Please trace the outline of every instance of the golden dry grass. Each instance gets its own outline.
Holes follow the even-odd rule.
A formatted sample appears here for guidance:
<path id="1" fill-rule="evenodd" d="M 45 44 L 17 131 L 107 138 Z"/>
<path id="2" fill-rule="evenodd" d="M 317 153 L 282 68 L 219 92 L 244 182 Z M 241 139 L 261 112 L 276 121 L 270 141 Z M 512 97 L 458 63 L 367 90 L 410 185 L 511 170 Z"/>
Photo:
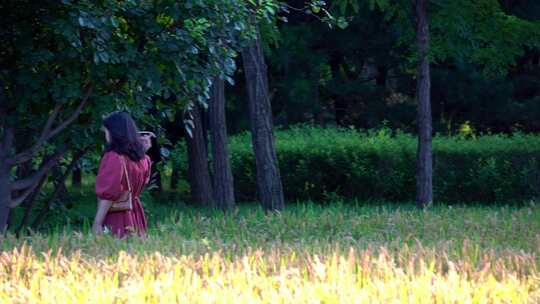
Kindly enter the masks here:
<path id="1" fill-rule="evenodd" d="M 4 236 L 0 262 L 0 303 L 298 303 L 540 303 L 540 275 L 538 251 L 540 247 L 539 223 L 534 221 L 540 213 L 537 205 L 517 209 L 484 208 L 436 208 L 426 213 L 385 209 L 377 211 L 370 209 L 354 210 L 343 206 L 329 208 L 309 207 L 266 217 L 258 212 L 211 217 L 196 213 L 165 221 L 151 231 L 148 239 L 115 240 L 109 237 L 96 238 L 85 233 L 71 231 L 50 235 L 37 234 L 17 239 L 12 235 Z M 362 221 L 365 228 L 351 227 L 354 221 Z M 430 228 L 411 236 L 419 227 Z M 211 232 L 220 227 L 221 234 Z M 278 238 L 271 240 L 271 236 L 280 234 Z M 290 228 L 281 231 L 283 224 Z"/>
<path id="2" fill-rule="evenodd" d="M 50 252 L 39 257 L 30 247 L 24 246 L 11 252 L 3 252 L 0 259 L 0 302 L 7 303 L 257 303 L 540 303 L 540 276 L 533 255 L 506 253 L 503 258 L 492 253 L 483 253 L 480 262 L 476 265 L 466 260 L 452 261 L 446 258 L 444 251 L 425 250 L 418 246 L 411 249 L 404 247 L 400 252 L 390 253 L 383 248 L 373 251 L 356 252 L 352 249 L 346 253 L 335 252 L 329 255 L 283 253 L 278 249 L 269 252 L 253 251 L 232 259 L 222 257 L 219 252 L 197 256 L 185 255 L 173 257 L 163 256 L 158 252 L 139 256 L 120 251 L 116 259 L 107 260 L 84 257 L 78 252 L 68 257 L 60 253 L 54 255 Z"/>

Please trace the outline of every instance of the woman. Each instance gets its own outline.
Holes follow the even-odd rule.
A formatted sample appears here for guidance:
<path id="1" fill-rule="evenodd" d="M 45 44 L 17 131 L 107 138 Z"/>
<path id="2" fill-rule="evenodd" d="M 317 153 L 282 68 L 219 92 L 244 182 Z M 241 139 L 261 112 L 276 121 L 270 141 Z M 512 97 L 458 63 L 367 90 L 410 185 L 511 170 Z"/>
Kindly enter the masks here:
<path id="1" fill-rule="evenodd" d="M 98 200 L 98 208 L 92 229 L 95 234 L 100 235 L 107 229 L 114 235 L 121 238 L 131 235 L 146 236 L 147 224 L 144 212 L 139 196 L 145 185 L 149 182 L 151 169 L 151 162 L 149 157 L 145 154 L 151 146 L 150 136 L 139 136 L 136 124 L 127 112 L 115 112 L 104 119 L 104 129 L 107 146 L 101 161 L 96 181 L 95 189 Z M 109 212 L 113 201 L 117 200 L 125 194 L 130 187 L 132 192 L 132 210 Z M 127 177 L 125 172 L 127 168 Z"/>

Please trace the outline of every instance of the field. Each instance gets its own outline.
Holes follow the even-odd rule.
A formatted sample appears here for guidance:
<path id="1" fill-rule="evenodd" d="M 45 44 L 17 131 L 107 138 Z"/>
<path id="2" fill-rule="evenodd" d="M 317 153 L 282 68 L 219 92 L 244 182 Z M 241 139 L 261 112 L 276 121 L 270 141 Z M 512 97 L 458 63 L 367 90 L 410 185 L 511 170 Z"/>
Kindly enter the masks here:
<path id="1" fill-rule="evenodd" d="M 9 235 L 4 238 L 0 262 L 0 303 L 11 303 L 293 303 L 540 303 L 540 205 L 531 202 L 519 207 L 497 206 L 436 206 L 428 211 L 417 210 L 411 205 L 346 203 L 335 202 L 328 205 L 303 204 L 291 205 L 282 213 L 265 214 L 256 206 L 241 206 L 235 213 L 227 214 L 184 207 L 166 209 L 158 214 L 150 213 L 151 229 L 147 239 L 114 240 L 108 236 L 97 238 L 87 233 L 87 228 L 58 230 L 19 238 Z"/>

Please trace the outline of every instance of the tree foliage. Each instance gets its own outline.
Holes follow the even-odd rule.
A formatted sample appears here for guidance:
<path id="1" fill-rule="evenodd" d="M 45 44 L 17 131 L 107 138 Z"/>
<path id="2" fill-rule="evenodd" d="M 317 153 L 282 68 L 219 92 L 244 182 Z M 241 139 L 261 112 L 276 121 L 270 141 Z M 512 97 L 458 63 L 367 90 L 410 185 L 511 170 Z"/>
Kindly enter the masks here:
<path id="1" fill-rule="evenodd" d="M 138 1 L 134 0 L 64 1 L 4 1 L 0 6 L 2 12 L 0 36 L 5 45 L 0 51 L 0 80 L 1 84 L 0 133 L 3 166 L 1 174 L 11 174 L 12 168 L 34 162 L 36 158 L 50 154 L 55 155 L 27 176 L 13 176 L 7 186 L 8 191 L 2 191 L 1 204 L 13 207 L 23 202 L 35 188 L 39 181 L 64 153 L 68 146 L 87 145 L 94 141 L 93 135 L 100 124 L 101 115 L 115 109 L 128 108 L 137 116 L 148 119 L 148 109 L 156 109 L 165 116 L 174 117 L 174 112 L 198 103 L 205 107 L 213 77 L 218 76 L 232 82 L 231 76 L 236 69 L 234 58 L 239 50 L 255 33 L 248 17 L 259 10 L 239 0 Z"/>
<path id="2" fill-rule="evenodd" d="M 356 0 L 343 0 L 330 2 L 329 11 L 337 18 L 342 17 L 349 25 L 344 29 L 332 28 L 302 16 L 289 16 L 289 22 L 279 24 L 279 44 L 270 48 L 269 58 L 270 76 L 272 81 L 277 122 L 284 125 L 306 122 L 373 128 L 384 124 L 413 132 L 415 123 L 414 80 L 416 57 L 414 43 L 413 19 L 410 1 Z M 449 1 L 429 1 L 430 22 L 434 131 L 453 133 L 468 120 L 478 131 L 509 132 L 516 128 L 529 131 L 540 130 L 538 123 L 540 112 L 536 105 L 540 94 L 538 87 L 540 79 L 538 64 L 540 58 L 538 5 L 527 1 Z M 290 0 L 290 6 L 298 6 L 302 2 Z"/>

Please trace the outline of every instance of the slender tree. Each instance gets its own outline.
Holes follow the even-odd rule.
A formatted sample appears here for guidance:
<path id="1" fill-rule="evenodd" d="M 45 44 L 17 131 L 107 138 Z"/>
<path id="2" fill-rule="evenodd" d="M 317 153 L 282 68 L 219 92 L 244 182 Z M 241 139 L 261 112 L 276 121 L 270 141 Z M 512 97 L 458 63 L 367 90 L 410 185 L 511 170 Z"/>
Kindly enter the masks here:
<path id="1" fill-rule="evenodd" d="M 213 193 L 208 164 L 208 155 L 205 144 L 201 118 L 201 110 L 199 106 L 195 105 L 190 112 L 186 113 L 186 115 L 191 115 L 190 119 L 193 123 L 193 128 L 191 128 L 186 139 L 187 143 L 188 161 L 188 167 L 189 181 L 191 188 L 191 193 L 193 201 L 201 206 L 210 207 L 214 207 Z"/>
<path id="2" fill-rule="evenodd" d="M 273 131 L 273 120 L 268 88 L 267 69 L 262 49 L 260 33 L 258 31 L 256 38 L 251 45 L 245 48 L 242 52 L 243 63 L 246 82 L 249 108 L 250 124 L 257 174 L 257 188 L 260 201 L 265 210 L 282 210 L 284 207 L 284 198 L 278 162 L 276 154 Z"/>
<path id="3" fill-rule="evenodd" d="M 418 136 L 416 186 L 416 198 L 418 206 L 424 208 L 430 205 L 433 200 L 432 177 L 432 125 L 431 102 L 430 90 L 431 86 L 430 71 L 430 67 L 428 55 L 429 49 L 429 31 L 427 6 L 428 0 L 415 0 L 414 4 L 416 31 L 416 42 L 418 51 L 417 82 L 416 96 L 418 105 L 417 112 Z"/>
<path id="4" fill-rule="evenodd" d="M 223 80 L 218 77 L 214 79 L 211 95 L 211 99 L 209 103 L 209 121 L 211 133 L 212 165 L 213 163 L 213 181 L 214 199 L 218 207 L 224 210 L 229 210 L 235 207 L 234 185 L 229 156 L 228 140 L 225 110 L 225 84 Z"/>

